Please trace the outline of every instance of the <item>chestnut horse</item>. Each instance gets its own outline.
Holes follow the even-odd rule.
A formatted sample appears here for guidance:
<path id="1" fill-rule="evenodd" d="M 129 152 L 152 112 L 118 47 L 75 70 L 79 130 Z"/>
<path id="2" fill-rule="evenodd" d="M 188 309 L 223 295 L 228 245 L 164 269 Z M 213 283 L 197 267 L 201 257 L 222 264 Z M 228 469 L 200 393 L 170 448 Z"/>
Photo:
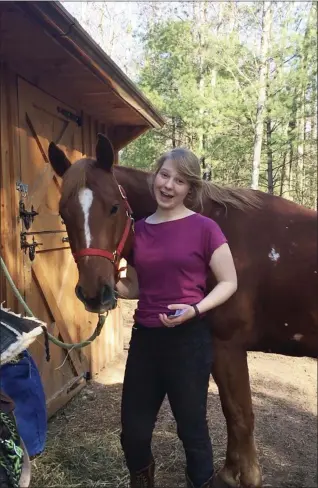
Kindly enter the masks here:
<path id="1" fill-rule="evenodd" d="M 214 363 L 212 373 L 218 387 L 223 411 L 226 419 L 228 438 L 225 464 L 219 475 L 229 486 L 261 487 L 262 479 L 254 439 L 254 421 L 246 351 L 271 352 L 296 356 L 302 355 L 316 357 L 318 352 L 317 315 L 317 213 L 279 197 L 251 190 L 223 188 L 213 185 L 215 197 L 205 201 L 202 213 L 218 222 L 228 239 L 234 258 L 238 276 L 238 291 L 225 303 L 209 314 L 214 341 Z M 88 310 L 99 311 L 116 307 L 115 281 L 118 269 L 119 255 L 126 257 L 132 243 L 133 229 L 130 225 L 130 210 L 119 185 L 123 187 L 136 220 L 150 215 L 157 208 L 148 186 L 148 173 L 129 168 L 113 166 L 114 154 L 111 144 L 106 137 L 99 135 L 96 150 L 96 159 L 82 159 L 71 165 L 63 152 L 52 142 L 49 148 L 49 159 L 56 173 L 63 178 L 60 212 L 66 225 L 72 251 L 78 265 L 79 277 L 76 293 Z M 209 286 L 214 286 L 213 275 L 209 279 Z"/>

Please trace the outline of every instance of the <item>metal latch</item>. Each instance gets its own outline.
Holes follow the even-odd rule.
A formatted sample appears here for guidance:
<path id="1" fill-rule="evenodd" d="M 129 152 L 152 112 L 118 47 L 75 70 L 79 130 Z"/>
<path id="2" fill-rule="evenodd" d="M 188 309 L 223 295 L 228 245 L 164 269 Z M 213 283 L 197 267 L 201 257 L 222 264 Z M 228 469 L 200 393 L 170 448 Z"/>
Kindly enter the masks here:
<path id="1" fill-rule="evenodd" d="M 57 108 L 57 112 L 60 113 L 66 118 L 74 122 L 80 127 L 82 126 L 82 121 L 81 117 L 65 109 L 58 106 Z"/>
<path id="2" fill-rule="evenodd" d="M 31 207 L 31 211 L 27 211 L 25 208 L 24 202 L 21 200 L 19 203 L 19 217 L 23 220 L 25 228 L 28 230 L 33 222 L 36 215 L 38 215 L 38 212 L 35 211 L 33 205 Z"/>
<path id="3" fill-rule="evenodd" d="M 42 243 L 35 242 L 34 235 L 31 243 L 28 243 L 27 240 L 26 233 L 21 233 L 20 243 L 21 247 L 21 248 L 25 253 L 26 254 L 28 248 L 29 250 L 29 257 L 32 262 L 35 258 L 35 248 L 39 246 L 44 244 Z"/>

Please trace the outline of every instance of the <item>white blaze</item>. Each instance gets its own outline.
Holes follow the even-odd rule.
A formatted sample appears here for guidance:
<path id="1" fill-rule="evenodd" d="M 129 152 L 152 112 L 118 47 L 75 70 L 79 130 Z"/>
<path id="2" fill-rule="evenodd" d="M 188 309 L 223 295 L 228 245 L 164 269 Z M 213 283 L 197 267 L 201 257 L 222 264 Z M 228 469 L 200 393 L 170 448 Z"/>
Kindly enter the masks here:
<path id="1" fill-rule="evenodd" d="M 79 200 L 84 216 L 84 228 L 86 243 L 87 248 L 89 248 L 91 243 L 91 235 L 89 225 L 89 213 L 93 200 L 93 193 L 90 189 L 86 188 L 79 190 Z"/>

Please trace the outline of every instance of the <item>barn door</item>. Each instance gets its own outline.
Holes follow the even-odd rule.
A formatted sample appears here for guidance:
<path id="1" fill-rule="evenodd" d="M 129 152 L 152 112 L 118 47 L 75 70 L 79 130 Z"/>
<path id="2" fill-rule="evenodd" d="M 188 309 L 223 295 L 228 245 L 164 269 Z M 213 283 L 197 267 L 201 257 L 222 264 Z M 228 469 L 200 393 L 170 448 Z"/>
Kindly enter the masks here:
<path id="1" fill-rule="evenodd" d="M 96 317 L 90 317 L 75 296 L 74 290 L 77 279 L 77 269 L 70 251 L 64 226 L 59 215 L 58 207 L 61 181 L 53 172 L 47 156 L 50 140 L 58 143 L 72 162 L 82 156 L 82 143 L 81 128 L 72 116 L 75 112 L 74 108 L 67 106 L 19 78 L 18 85 L 21 168 L 21 183 L 28 185 L 28 193 L 23 200 L 26 210 L 30 211 L 32 207 L 37 214 L 28 230 L 21 219 L 21 232 L 26 232 L 22 238 L 31 245 L 34 241 L 39 244 L 35 247 L 36 254 L 33 261 L 27 247 L 24 256 L 24 285 L 26 302 L 36 316 L 47 323 L 49 332 L 65 342 L 76 342 L 80 340 L 81 319 L 96 321 Z M 76 350 L 69 353 L 51 344 L 51 361 L 46 364 L 43 343 L 38 343 L 33 347 L 32 352 L 40 368 L 48 402 L 54 402 L 59 395 L 66 395 L 83 375 L 87 368 L 85 356 Z"/>

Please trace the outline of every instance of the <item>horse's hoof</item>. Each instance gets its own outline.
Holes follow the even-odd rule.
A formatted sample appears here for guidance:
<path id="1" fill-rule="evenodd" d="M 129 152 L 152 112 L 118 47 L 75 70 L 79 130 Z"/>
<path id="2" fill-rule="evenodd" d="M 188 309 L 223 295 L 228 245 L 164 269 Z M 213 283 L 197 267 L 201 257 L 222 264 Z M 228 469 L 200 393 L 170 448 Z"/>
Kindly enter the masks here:
<path id="1" fill-rule="evenodd" d="M 217 472 L 213 480 L 213 488 L 232 488 L 237 487 L 237 484 L 233 485 L 234 484 L 228 484 L 221 476 L 219 472 Z"/>

